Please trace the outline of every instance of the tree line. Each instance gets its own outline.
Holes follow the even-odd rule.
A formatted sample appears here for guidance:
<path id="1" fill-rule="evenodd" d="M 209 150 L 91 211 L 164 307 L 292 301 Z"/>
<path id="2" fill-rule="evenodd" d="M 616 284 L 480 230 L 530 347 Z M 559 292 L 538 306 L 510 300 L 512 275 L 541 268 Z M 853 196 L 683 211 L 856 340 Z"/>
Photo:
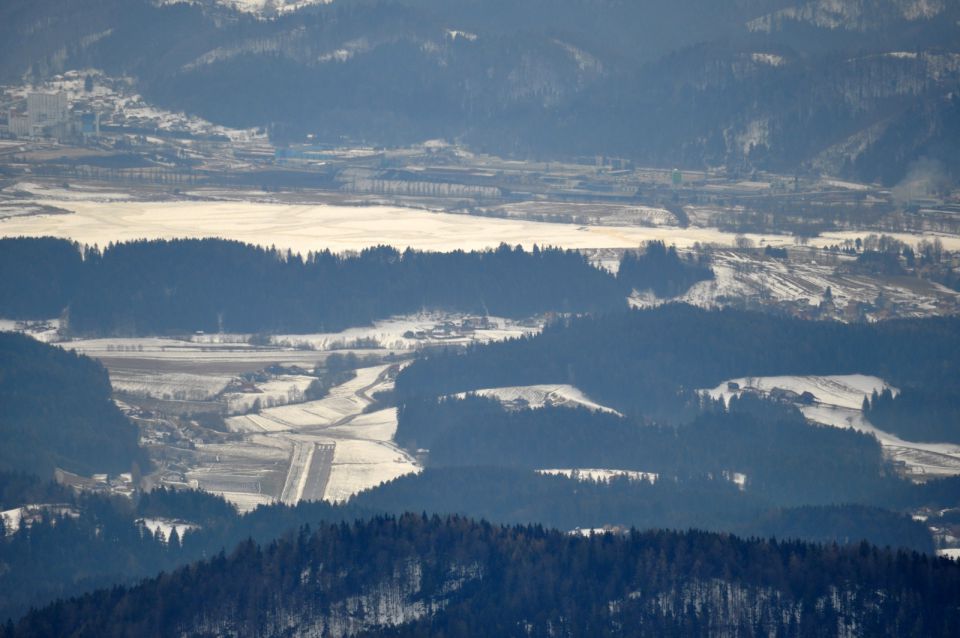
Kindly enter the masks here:
<path id="1" fill-rule="evenodd" d="M 657 308 L 617 312 L 559 320 L 546 327 L 540 334 L 499 343 L 470 346 L 466 352 L 438 351 L 427 353 L 400 373 L 395 386 L 399 403 L 418 396 L 436 397 L 482 388 L 549 383 L 569 383 L 586 392 L 593 399 L 626 414 L 672 422 L 689 421 L 700 413 L 701 398 L 696 389 L 712 388 L 729 379 L 750 376 L 789 375 L 874 374 L 899 387 L 929 387 L 944 393 L 960 393 L 960 319 L 954 317 L 894 320 L 869 324 L 847 324 L 829 321 L 809 321 L 740 310 L 705 310 L 681 304 L 668 304 Z"/>
<path id="2" fill-rule="evenodd" d="M 901 547 L 932 554 L 932 538 L 923 524 L 889 508 L 927 506 L 940 509 L 956 505 L 956 479 L 935 480 L 923 485 L 904 484 L 888 493 L 882 507 L 862 504 L 779 507 L 749 487 L 744 492 L 724 476 L 695 475 L 664 478 L 655 482 L 618 480 L 608 483 L 576 481 L 562 477 L 541 475 L 522 467 L 427 467 L 422 473 L 401 478 L 358 495 L 348 503 L 302 502 L 293 507 L 275 503 L 242 515 L 220 497 L 199 491 L 158 489 L 130 499 L 80 494 L 30 476 L 0 472 L 0 489 L 6 510 L 30 503 L 55 503 L 70 506 L 74 513 L 48 510 L 31 524 L 0 531 L 0 622 L 21 617 L 28 610 L 103 587 L 129 584 L 230 549 L 249 538 L 265 544 L 301 526 L 354 521 L 382 514 L 400 515 L 409 511 L 461 514 L 502 524 L 537 524 L 565 530 L 606 526 L 713 530 L 750 537 L 775 537 L 844 544 L 866 540 L 877 546 Z M 166 538 L 135 522 L 142 517 L 185 521 L 198 526 Z"/>
<path id="3" fill-rule="evenodd" d="M 6 276 L 0 287 L 0 316 L 18 319 L 37 319 L 63 315 L 65 329 L 76 335 L 146 335 L 190 332 L 303 333 L 339 330 L 389 316 L 425 310 L 445 310 L 518 318 L 550 312 L 575 313 L 606 311 L 624 307 L 626 293 L 639 286 L 667 292 L 683 291 L 698 277 L 708 276 L 704 265 L 687 262 L 658 244 L 639 255 L 625 257 L 628 271 L 620 278 L 593 266 L 577 251 L 535 247 L 530 251 L 502 245 L 497 249 L 473 252 L 430 253 L 379 246 L 351 255 L 336 255 L 328 251 L 299 254 L 217 239 L 137 241 L 110 245 L 101 250 L 50 238 L 0 239 L 0 264 Z"/>
<path id="4" fill-rule="evenodd" d="M 465 399 L 411 401 L 400 407 L 396 440 L 410 449 L 428 448 L 427 464 L 432 467 L 609 468 L 658 473 L 661 481 L 673 481 L 691 477 L 708 477 L 729 481 L 735 473 L 746 475 L 745 491 L 778 506 L 859 502 L 884 505 L 902 481 L 890 475 L 876 438 L 855 431 L 809 424 L 794 407 L 749 398 L 732 400 L 728 411 L 721 406 L 703 412 L 691 422 L 675 426 L 658 424 L 582 408 L 551 407 L 507 411 L 494 399 L 469 396 Z"/>
<path id="5" fill-rule="evenodd" d="M 569 636 L 709 636 L 722 632 L 745 636 L 819 636 L 854 631 L 873 636 L 954 636 L 960 629 L 960 567 L 954 562 L 911 552 L 875 549 L 867 544 L 815 546 L 795 541 L 760 541 L 701 532 L 631 531 L 621 535 L 579 536 L 532 526 L 503 527 L 464 518 L 408 515 L 302 528 L 266 545 L 245 541 L 228 555 L 223 553 L 132 586 L 104 589 L 33 611 L 4 630 L 4 637 L 107 635 L 200 635 L 279 636 L 305 630 L 317 635 L 361 632 L 365 636 L 549 636 L 560 630 Z"/>
<path id="6" fill-rule="evenodd" d="M 906 387 L 895 395 L 888 389 L 865 398 L 862 406 L 864 414 L 872 424 L 881 429 L 892 433 L 906 440 L 914 441 L 960 443 L 960 395 L 954 392 L 945 392 L 934 387 L 921 388 Z"/>

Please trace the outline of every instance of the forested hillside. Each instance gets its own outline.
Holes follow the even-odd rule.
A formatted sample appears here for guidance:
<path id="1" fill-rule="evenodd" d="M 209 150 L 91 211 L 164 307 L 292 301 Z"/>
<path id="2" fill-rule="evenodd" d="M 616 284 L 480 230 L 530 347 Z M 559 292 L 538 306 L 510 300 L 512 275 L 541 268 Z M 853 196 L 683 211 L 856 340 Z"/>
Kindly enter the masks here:
<path id="1" fill-rule="evenodd" d="M 942 441 L 960 444 L 960 394 L 953 392 L 942 392 L 935 388 L 906 388 L 895 396 L 888 390 L 870 397 L 864 404 L 864 414 L 879 428 L 892 432 L 905 439 L 919 441 Z"/>
<path id="2" fill-rule="evenodd" d="M 548 408 L 506 411 L 495 400 L 472 397 L 464 400 L 410 402 L 401 408 L 397 440 L 411 449 L 429 448 L 428 465 L 437 467 L 464 466 L 543 468 L 610 468 L 655 473 L 666 483 L 691 477 L 723 477 L 738 473 L 746 476 L 745 488 L 751 496 L 779 505 L 820 504 L 859 502 L 884 504 L 901 480 L 892 476 L 884 464 L 879 443 L 873 437 L 854 431 L 810 424 L 794 409 L 773 405 L 763 414 L 740 408 L 735 400 L 730 411 L 706 412 L 687 425 L 663 426 L 584 409 Z M 695 511 L 699 508 L 678 502 L 675 508 Z"/>
<path id="3" fill-rule="evenodd" d="M 657 297 L 668 298 L 681 295 L 697 282 L 715 278 L 714 274 L 705 260 L 699 257 L 686 259 L 680 257 L 674 246 L 667 247 L 663 242 L 653 241 L 648 243 L 642 251 L 638 252 L 627 251 L 621 260 L 617 275 L 617 280 L 630 289 L 653 292 Z"/>
<path id="4" fill-rule="evenodd" d="M 352 504 L 365 510 L 397 514 L 420 511 L 463 514 L 478 519 L 508 524 L 536 523 L 563 530 L 611 527 L 646 529 L 699 529 L 751 536 L 799 539 L 822 542 L 849 543 L 864 540 L 879 546 L 903 547 L 932 554 L 929 530 L 905 514 L 889 509 L 938 502 L 905 482 L 888 481 L 885 495 L 872 494 L 877 505 L 850 504 L 779 507 L 751 487 L 742 490 L 724 475 L 703 473 L 678 477 L 662 476 L 653 481 L 616 479 L 608 483 L 576 480 L 512 468 L 486 466 L 429 468 L 419 475 L 406 476 L 356 497 Z M 956 498 L 947 498 L 939 502 L 954 505 Z"/>
<path id="5" fill-rule="evenodd" d="M 505 246 L 482 252 L 429 253 L 383 247 L 367 249 L 354 256 L 338 256 L 327 251 L 304 256 L 216 239 L 131 242 L 111 245 L 101 252 L 91 247 L 79 261 L 79 248 L 61 240 L 1 239 L 0 254 L 10 249 L 5 274 L 13 281 L 0 290 L 0 317 L 17 318 L 58 315 L 68 307 L 68 331 L 82 335 L 134 335 L 194 332 L 313 332 L 338 330 L 394 315 L 425 310 L 445 310 L 521 318 L 547 312 L 585 312 L 623 308 L 628 291 L 609 273 L 592 266 L 582 254 L 568 250 L 535 248 L 531 251 Z M 55 284 L 51 288 L 38 283 L 47 276 Z"/>
<path id="6" fill-rule="evenodd" d="M 77 246 L 67 241 L 53 238 L 22 238 L 0 238 L 0 292 L 0 317 L 21 319 L 48 319 L 60 316 L 75 293 L 82 275 L 83 262 L 81 253 Z"/>
<path id="7" fill-rule="evenodd" d="M 593 399 L 626 413 L 672 420 L 692 418 L 701 408 L 696 389 L 713 387 L 728 379 L 747 376 L 782 375 L 874 374 L 899 387 L 928 387 L 955 392 L 960 386 L 960 320 L 953 318 L 909 319 L 866 324 L 809 321 L 734 310 L 707 311 L 678 303 L 657 308 L 578 318 L 548 326 L 540 335 L 507 342 L 473 347 L 466 353 L 435 353 L 421 359 L 403 371 L 397 381 L 397 395 L 403 401 L 416 396 L 439 396 L 488 387 L 568 382 L 586 392 Z"/>
<path id="8" fill-rule="evenodd" d="M 303 501 L 294 507 L 276 504 L 241 515 L 219 497 L 197 491 L 154 490 L 134 501 L 89 495 L 79 496 L 64 488 L 20 474 L 0 473 L 0 493 L 5 511 L 29 504 L 57 503 L 28 525 L 11 528 L 0 539 L 0 619 L 19 619 L 28 609 L 115 584 L 135 584 L 139 580 L 230 549 L 249 537 L 263 545 L 300 526 L 351 522 L 376 515 L 424 511 L 467 516 L 504 524 L 538 524 L 563 530 L 609 526 L 648 528 L 699 529 L 735 533 L 745 537 L 759 536 L 847 544 L 866 540 L 873 544 L 933 553 L 933 541 L 925 525 L 891 509 L 926 507 L 941 509 L 956 506 L 956 480 L 933 481 L 923 486 L 891 482 L 880 507 L 856 505 L 777 507 L 751 490 L 742 491 L 726 477 L 693 476 L 653 482 L 618 480 L 608 483 L 582 482 L 556 476 L 544 476 L 523 468 L 451 467 L 426 469 L 422 474 L 404 477 L 361 494 L 345 505 Z M 185 522 L 192 527 L 173 536 L 160 538 L 136 521 L 143 518 Z"/>
<path id="9" fill-rule="evenodd" d="M 0 332 L 0 470 L 19 470 L 50 477 L 56 467 L 82 474 L 128 472 L 135 462 L 144 468 L 148 465 L 145 453 L 138 447 L 138 430 L 118 409 L 111 399 L 111 388 L 107 372 L 99 362 L 80 355 L 38 342 L 23 335 Z"/>
<path id="10" fill-rule="evenodd" d="M 481 636 L 550 635 L 559 629 L 569 636 L 667 635 L 704 636 L 727 630 L 743 636 L 832 634 L 852 631 L 872 636 L 953 636 L 960 630 L 960 568 L 956 563 L 912 553 L 878 550 L 866 545 L 817 547 L 794 542 L 748 541 L 706 533 L 648 532 L 587 538 L 534 527 L 499 527 L 463 519 L 406 515 L 399 518 L 376 518 L 350 525 L 318 525 L 261 547 L 251 541 L 242 544 L 229 556 L 220 555 L 128 589 L 103 590 L 33 612 L 5 632 L 10 636 L 167 635 L 303 636 L 328 634 Z"/>
<path id="11" fill-rule="evenodd" d="M 325 251 L 304 256 L 217 239 L 140 241 L 110 245 L 103 250 L 86 247 L 82 259 L 79 246 L 53 238 L 0 238 L 0 262 L 6 276 L 0 288 L 0 317 L 22 319 L 65 317 L 68 332 L 79 335 L 151 335 L 202 331 L 300 333 L 338 330 L 394 315 L 427 310 L 443 310 L 521 318 L 549 312 L 593 312 L 625 308 L 625 297 L 634 289 L 650 289 L 665 297 L 683 293 L 695 282 L 713 276 L 707 264 L 683 259 L 659 242 L 624 257 L 625 270 L 618 278 L 592 265 L 576 251 L 535 247 L 531 252 L 502 245 L 494 251 L 435 253 L 377 247 L 349 257 Z"/>

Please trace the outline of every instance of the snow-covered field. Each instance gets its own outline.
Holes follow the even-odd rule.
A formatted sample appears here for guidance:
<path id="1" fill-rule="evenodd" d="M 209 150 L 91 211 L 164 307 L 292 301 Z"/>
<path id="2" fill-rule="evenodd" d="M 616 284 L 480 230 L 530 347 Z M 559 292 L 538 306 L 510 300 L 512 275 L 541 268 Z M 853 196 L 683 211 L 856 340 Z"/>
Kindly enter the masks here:
<path id="1" fill-rule="evenodd" d="M 343 501 L 361 491 L 420 469 L 415 460 L 392 442 L 398 425 L 395 408 L 366 413 L 362 411 L 372 403 L 373 392 L 391 389 L 390 366 L 382 365 L 359 369 L 355 378 L 332 389 L 325 399 L 265 409 L 259 413 L 228 418 L 225 422 L 231 431 L 244 435 L 243 443 L 204 447 L 207 455 L 222 450 L 239 459 L 230 465 L 256 465 L 262 473 L 278 472 L 281 464 L 284 468 L 283 484 L 278 484 L 276 496 L 291 504 L 312 494 L 311 490 L 321 490 L 324 501 Z M 249 497 L 236 495 L 240 490 L 219 490 L 242 510 L 249 506 Z M 318 465 L 316 456 L 333 445 L 332 458 Z M 216 483 L 211 477 L 217 467 L 207 467 L 207 483 Z M 329 476 L 325 484 L 315 474 L 327 472 Z M 259 502 L 263 485 L 257 484 Z M 276 462 L 281 454 L 284 460 L 282 464 Z M 254 487 L 254 481 L 247 481 L 248 487 Z M 197 472 L 193 472 L 190 478 L 197 478 Z"/>
<path id="2" fill-rule="evenodd" d="M 24 321 L 18 320 L 0 319 L 0 331 L 5 331 L 18 332 L 26 334 L 39 341 L 49 343 L 55 341 L 59 338 L 59 319 L 52 319 L 37 321 Z"/>
<path id="3" fill-rule="evenodd" d="M 960 445 L 949 443 L 923 443 L 906 441 L 890 433 L 877 429 L 865 419 L 861 409 L 863 399 L 874 391 L 880 391 L 889 387 L 894 394 L 898 391 L 878 378 L 865 375 L 835 375 L 831 376 L 796 376 L 740 378 L 729 380 L 740 385 L 740 390 L 730 390 L 726 381 L 715 388 L 705 391 L 715 398 L 722 397 L 726 400 L 748 388 L 765 393 L 777 388 L 799 393 L 809 391 L 815 396 L 816 404 L 798 406 L 805 417 L 813 422 L 840 428 L 850 428 L 875 436 L 882 445 L 885 457 L 903 465 L 909 475 L 917 480 L 960 475 Z"/>
<path id="4" fill-rule="evenodd" d="M 258 392 L 225 392 L 222 397 L 227 406 L 228 413 L 233 414 L 241 413 L 250 409 L 255 402 L 259 401 L 261 406 L 268 407 L 301 401 L 304 392 L 316 377 L 301 375 L 279 375 L 265 382 L 255 384 Z"/>
<path id="5" fill-rule="evenodd" d="M 832 255 L 810 255 L 810 259 L 791 259 L 789 264 L 780 260 L 725 250 L 720 250 L 713 253 L 711 266 L 716 274 L 715 280 L 699 282 L 676 300 L 703 307 L 717 307 L 730 300 L 755 299 L 762 302 L 800 302 L 810 306 L 817 306 L 822 302 L 828 286 L 831 291 L 836 314 L 842 314 L 850 302 L 874 303 L 881 294 L 890 304 L 898 307 L 898 316 L 924 316 L 954 312 L 960 299 L 960 294 L 934 282 L 910 277 L 893 278 L 837 273 L 836 269 L 843 259 Z M 630 301 L 635 308 L 653 306 L 664 302 L 648 294 L 635 294 Z"/>
<path id="6" fill-rule="evenodd" d="M 360 414 L 365 407 L 371 403 L 368 392 L 389 387 L 389 382 L 378 382 L 381 375 L 385 374 L 389 366 L 383 365 L 358 369 L 356 377 L 331 389 L 328 395 L 322 399 L 291 405 L 280 406 L 264 410 L 258 414 L 227 418 L 227 427 L 234 431 L 243 432 L 253 431 L 248 424 L 252 422 L 251 417 L 256 417 L 259 421 L 268 420 L 273 424 L 263 430 L 272 432 L 287 431 L 301 431 L 308 428 L 314 429 L 338 424 L 343 419 Z"/>
<path id="7" fill-rule="evenodd" d="M 134 369 L 112 366 L 109 371 L 111 384 L 114 390 L 141 396 L 162 399 L 176 399 L 196 401 L 210 400 L 227 386 L 232 377 L 227 375 L 209 374 L 195 374 L 183 372 L 158 371 L 139 369 Z"/>
<path id="8" fill-rule="evenodd" d="M 495 247 L 502 242 L 530 247 L 534 244 L 562 246 L 570 248 L 634 247 L 647 239 L 683 240 L 669 230 L 622 227 L 583 227 L 572 224 L 557 224 L 438 213 L 392 206 L 369 206 L 301 205 L 237 202 L 96 202 L 45 200 L 50 204 L 74 213 L 69 215 L 39 215 L 9 218 L 0 223 L 0 235 L 54 236 L 73 239 L 83 243 L 105 245 L 112 241 L 182 237 L 222 237 L 265 246 L 274 245 L 304 253 L 328 248 L 334 251 L 356 250 L 379 244 L 442 251 L 459 249 L 474 250 Z M 718 240 L 715 233 L 705 232 L 699 241 Z"/>
<path id="9" fill-rule="evenodd" d="M 946 557 L 951 559 L 960 561 L 960 548 L 944 548 L 937 550 L 937 555 L 942 557 Z"/>
<path id="10" fill-rule="evenodd" d="M 107 367 L 114 389 L 121 392 L 161 399 L 204 401 L 214 398 L 238 375 L 257 371 L 274 364 L 312 369 L 325 355 L 303 350 L 276 348 L 256 348 L 243 343 L 197 343 L 182 339 L 154 337 L 131 338 L 84 339 L 60 342 L 60 346 L 100 360 Z M 291 391 L 302 393 L 311 380 L 310 376 L 283 376 L 258 386 L 260 393 L 230 393 L 225 397 L 232 412 L 243 411 L 258 398 L 264 406 L 291 401 Z"/>
<path id="11" fill-rule="evenodd" d="M 440 313 L 421 313 L 413 315 L 399 316 L 377 321 L 371 326 L 352 327 L 340 332 L 286 335 L 275 335 L 270 339 L 275 344 L 296 347 L 307 347 L 320 351 L 344 349 L 363 344 L 367 348 L 371 343 L 388 350 L 412 350 L 424 345 L 445 344 L 459 344 L 496 341 L 523 336 L 539 331 L 543 325 L 539 322 L 532 324 L 522 323 L 509 319 L 490 316 L 483 318 L 458 314 Z M 486 319 L 486 328 L 479 324 L 482 319 Z"/>
<path id="12" fill-rule="evenodd" d="M 896 395 L 897 390 L 877 377 L 858 374 L 846 375 L 814 376 L 783 376 L 747 377 L 732 379 L 708 391 L 712 398 L 723 397 L 726 402 L 734 395 L 738 395 L 747 388 L 767 393 L 776 388 L 792 391 L 799 395 L 806 391 L 811 392 L 817 402 L 828 406 L 860 409 L 864 398 L 869 396 L 875 391 L 879 393 L 888 388 Z M 740 390 L 731 390 L 728 386 L 729 382 L 739 385 Z"/>
<path id="13" fill-rule="evenodd" d="M 323 500 L 335 502 L 343 501 L 362 491 L 407 474 L 419 472 L 420 468 L 408 454 L 394 445 L 390 440 L 354 439 L 346 438 L 354 432 L 358 437 L 376 435 L 376 429 L 360 428 L 355 430 L 343 428 L 334 435 L 345 437 L 337 440 L 330 479 Z M 382 411 L 388 414 L 379 415 L 373 418 L 392 422 L 392 431 L 396 431 L 396 411 L 392 409 Z M 388 428 L 384 427 L 381 432 Z"/>
<path id="14" fill-rule="evenodd" d="M 511 386 L 505 387 L 480 389 L 468 393 L 481 396 L 495 398 L 506 406 L 513 408 L 538 408 L 550 406 L 575 407 L 584 407 L 591 410 L 620 414 L 615 410 L 597 403 L 588 398 L 582 391 L 572 385 L 564 384 L 548 385 Z M 463 398 L 467 393 L 458 393 L 456 397 Z"/>
<path id="15" fill-rule="evenodd" d="M 21 181 L 2 189 L 2 194 L 15 198 L 27 198 L 39 200 L 47 200 L 93 202 L 105 202 L 128 201 L 137 198 L 132 193 L 119 191 L 102 187 L 85 185 L 81 184 L 67 188 L 52 185 L 48 183 Z"/>
<path id="16" fill-rule="evenodd" d="M 581 481 L 601 482 L 608 483 L 615 478 L 626 478 L 633 481 L 646 481 L 652 483 L 657 481 L 659 477 L 658 473 L 613 469 L 587 468 L 570 468 L 566 469 L 542 469 L 536 470 L 537 474 L 560 476 Z"/>
<path id="17" fill-rule="evenodd" d="M 731 246 L 739 235 L 710 228 L 689 227 L 591 226 L 462 215 L 383 205 L 359 206 L 230 201 L 205 202 L 185 201 L 99 201 L 43 199 L 44 203 L 73 213 L 69 214 L 21 216 L 1 220 L 0 236 L 55 236 L 103 246 L 112 241 L 182 237 L 221 237 L 264 246 L 273 245 L 303 253 L 313 250 L 330 249 L 334 251 L 356 250 L 379 244 L 438 251 L 473 250 L 495 247 L 503 242 L 529 248 L 536 244 L 578 249 L 595 248 L 634 248 L 649 240 L 659 240 L 685 248 L 708 243 Z M 845 239 L 855 239 L 864 233 L 834 232 L 810 240 L 810 246 L 842 244 Z M 745 237 L 758 245 L 789 246 L 794 242 L 791 236 L 749 234 Z M 944 247 L 950 250 L 960 249 L 960 237 L 942 236 Z M 894 234 L 899 239 L 915 245 L 921 236 Z"/>

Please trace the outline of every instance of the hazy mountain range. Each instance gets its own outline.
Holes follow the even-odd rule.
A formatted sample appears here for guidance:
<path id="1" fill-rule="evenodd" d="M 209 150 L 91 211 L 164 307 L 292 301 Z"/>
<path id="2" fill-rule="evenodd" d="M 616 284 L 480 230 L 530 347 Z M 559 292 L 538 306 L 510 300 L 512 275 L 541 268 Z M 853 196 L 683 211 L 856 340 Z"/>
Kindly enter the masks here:
<path id="1" fill-rule="evenodd" d="M 323 143 L 396 144 L 440 137 L 479 149 L 515 156 L 619 155 L 650 164 L 825 172 L 869 181 L 899 182 L 919 159 L 956 179 L 960 141 L 960 6 L 941 0 L 819 0 L 798 4 L 782 0 L 681 1 L 569 0 L 355 0 L 316 4 L 217 2 L 159 2 L 147 0 L 9 1 L 0 10 L 0 75 L 6 81 L 37 80 L 68 69 L 96 68 L 133 77 L 144 95 L 161 106 L 191 112 L 225 125 L 267 128 L 276 142 L 301 141 L 311 132 Z"/>

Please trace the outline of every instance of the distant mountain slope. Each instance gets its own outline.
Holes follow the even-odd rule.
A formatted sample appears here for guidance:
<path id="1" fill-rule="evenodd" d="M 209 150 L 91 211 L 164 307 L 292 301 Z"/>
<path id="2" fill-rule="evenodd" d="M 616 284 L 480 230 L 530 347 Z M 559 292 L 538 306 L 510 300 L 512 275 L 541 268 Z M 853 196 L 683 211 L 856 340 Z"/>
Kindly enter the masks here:
<path id="1" fill-rule="evenodd" d="M 19 470 L 50 478 L 57 467 L 82 474 L 127 472 L 135 461 L 144 468 L 148 462 L 145 454 L 138 446 L 138 430 L 120 412 L 110 399 L 111 388 L 106 370 L 97 362 L 86 357 L 38 342 L 24 335 L 0 332 L 0 471 Z"/>
<path id="2" fill-rule="evenodd" d="M 105 590 L 33 612 L 7 633 L 12 636 L 151 635 L 260 636 L 548 636 L 606 636 L 809 635 L 952 636 L 960 627 L 960 565 L 915 554 L 876 550 L 867 545 L 844 547 L 742 540 L 713 534 L 657 532 L 587 538 L 523 527 L 503 528 L 456 518 L 445 519 L 406 515 L 398 519 L 378 518 L 352 525 L 321 525 L 314 535 L 306 531 L 263 548 L 247 541 L 229 557 L 220 556 L 128 589 Z"/>
<path id="3" fill-rule="evenodd" d="M 0 9 L 0 78 L 39 77 L 70 68 L 95 67 L 136 78 L 144 95 L 162 105 L 237 127 L 264 126 L 278 142 L 303 140 L 307 133 L 324 142 L 407 143 L 437 136 L 460 141 L 479 149 L 521 156 L 619 155 L 652 164 L 816 171 L 895 184 L 921 159 L 936 161 L 956 180 L 960 153 L 960 4 L 938 0 L 821 0 L 795 4 L 779 0 L 625 2 L 621 0 L 523 0 L 519 1 L 361 0 L 305 5 L 297 10 L 256 15 L 220 4 L 105 0 L 35 3 L 13 0 Z"/>

